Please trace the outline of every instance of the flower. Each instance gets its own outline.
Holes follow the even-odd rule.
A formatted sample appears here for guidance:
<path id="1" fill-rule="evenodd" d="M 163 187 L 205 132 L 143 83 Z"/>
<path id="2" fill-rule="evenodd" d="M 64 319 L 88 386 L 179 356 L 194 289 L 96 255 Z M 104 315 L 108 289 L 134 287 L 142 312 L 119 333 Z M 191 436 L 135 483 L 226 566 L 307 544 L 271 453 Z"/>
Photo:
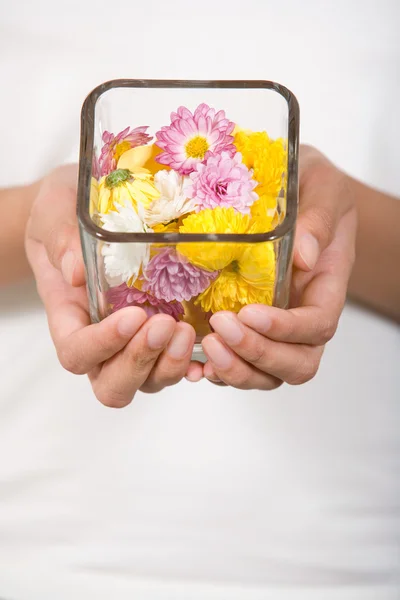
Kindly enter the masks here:
<path id="1" fill-rule="evenodd" d="M 195 302 L 199 304 L 205 312 L 216 312 L 220 310 L 229 310 L 237 312 L 245 305 L 253 303 L 272 304 L 275 276 L 275 252 L 272 242 L 250 242 L 246 243 L 230 242 L 198 242 L 186 243 L 177 244 L 177 250 L 196 266 L 209 271 L 220 271 L 218 277 L 213 280 L 208 288 L 200 294 Z M 180 233 L 228 233 L 243 234 L 260 233 L 271 228 L 272 218 L 266 216 L 261 219 L 255 219 L 237 212 L 232 208 L 218 208 L 205 210 L 187 217 L 180 228 Z"/>
<path id="2" fill-rule="evenodd" d="M 128 150 L 122 154 L 118 162 L 117 169 L 128 169 L 134 173 L 137 169 L 144 169 L 154 174 L 160 169 L 160 164 L 156 162 L 156 157 L 163 151 L 157 145 L 153 144 L 149 145 L 142 145 Z M 163 170 L 169 170 L 169 166 L 165 165 Z"/>
<path id="3" fill-rule="evenodd" d="M 243 306 L 250 304 L 272 304 L 275 278 L 275 256 L 272 242 L 257 243 L 249 244 L 242 253 L 238 252 L 237 259 L 233 261 L 224 268 L 216 280 L 197 298 L 196 303 L 201 305 L 202 309 L 206 312 L 210 311 L 214 313 L 223 310 L 227 310 L 238 313 Z"/>
<path id="4" fill-rule="evenodd" d="M 180 218 L 181 216 L 190 212 L 194 209 L 194 202 L 187 197 L 186 187 L 188 178 L 183 177 L 174 171 L 161 170 L 154 175 L 154 184 L 160 193 L 160 197 L 153 201 L 146 211 L 145 216 L 146 223 L 150 226 L 161 223 L 165 224 Z"/>
<path id="5" fill-rule="evenodd" d="M 187 190 L 189 197 L 195 199 L 197 211 L 207 208 L 226 207 L 232 207 L 245 214 L 249 214 L 251 205 L 258 199 L 258 195 L 253 191 L 257 184 L 252 178 L 252 174 L 242 162 L 242 157 L 240 153 L 236 153 L 232 158 L 229 153 L 223 151 L 221 155 L 210 155 L 205 162 L 197 164 L 194 171 L 189 175 L 192 183 Z"/>
<path id="6" fill-rule="evenodd" d="M 89 212 L 90 216 L 92 216 L 97 213 L 98 210 L 99 200 L 98 180 L 93 177 L 92 176 L 91 180 L 90 195 Z"/>
<path id="7" fill-rule="evenodd" d="M 254 219 L 262 218 L 266 215 L 272 218 L 276 215 L 277 202 L 277 198 L 273 196 L 266 194 L 262 194 L 260 198 L 254 202 L 251 208 L 251 214 Z"/>
<path id="8" fill-rule="evenodd" d="M 249 216 L 239 213 L 232 208 L 218 208 L 212 209 L 206 209 L 196 214 L 190 215 L 183 220 L 183 224 L 179 229 L 179 233 L 187 233 L 202 234 L 219 233 L 242 234 L 248 233 L 251 225 L 251 220 Z M 238 244 L 234 242 L 192 242 L 188 243 L 182 242 L 177 245 L 178 252 L 183 255 L 193 264 L 200 268 L 210 271 L 218 271 L 223 268 L 236 257 Z"/>
<path id="9" fill-rule="evenodd" d="M 136 210 L 139 203 L 146 208 L 150 205 L 152 201 L 161 195 L 154 185 L 152 175 L 142 170 L 133 173 L 127 169 L 117 169 L 111 173 L 106 177 L 102 177 L 99 183 L 99 211 L 104 214 L 114 210 L 114 204 L 123 204 L 128 200 Z"/>
<path id="10" fill-rule="evenodd" d="M 235 152 L 232 133 L 235 125 L 225 117 L 225 112 L 222 110 L 216 113 L 214 109 L 203 103 L 198 106 L 193 114 L 185 107 L 179 107 L 176 113 L 171 113 L 171 125 L 162 127 L 156 134 L 157 144 L 164 152 L 156 156 L 156 161 L 163 165 L 167 165 L 184 175 L 193 171 L 197 163 L 202 162 L 211 153 L 227 152 L 232 156 Z"/>
<path id="11" fill-rule="evenodd" d="M 217 276 L 217 272 L 211 273 L 199 268 L 190 263 L 182 256 L 178 254 L 174 248 L 170 247 L 166 247 L 156 254 L 149 262 L 143 273 L 144 283 L 142 289 L 149 292 L 159 299 L 169 302 L 174 300 L 181 301 L 187 301 L 203 292 L 209 285 L 212 280 Z"/>
<path id="12" fill-rule="evenodd" d="M 259 197 L 259 210 L 268 209 L 272 211 L 276 208 L 277 198 L 281 190 L 284 186 L 287 166 L 287 153 L 282 139 L 271 140 L 266 132 L 252 132 L 239 130 L 235 133 L 234 142 L 237 149 L 242 155 L 244 164 L 250 169 L 254 170 L 254 178 L 259 184 L 255 190 Z M 257 206 L 253 205 L 256 210 Z"/>
<path id="13" fill-rule="evenodd" d="M 102 175 L 106 175 L 115 170 L 120 156 L 128 150 L 137 146 L 143 145 L 151 141 L 152 137 L 146 133 L 148 126 L 143 127 L 138 127 L 130 131 L 130 127 L 128 127 L 116 135 L 117 136 L 105 130 L 102 136 L 102 141 L 104 142 L 99 159 L 100 173 Z"/>
<path id="14" fill-rule="evenodd" d="M 136 243 L 112 243 L 103 245 L 101 251 L 104 258 L 105 270 L 108 282 L 112 285 L 116 283 L 126 282 L 133 283 L 137 278 L 142 268 L 146 266 L 149 260 L 150 256 L 149 244 L 138 242 Z M 143 222 L 143 209 L 139 206 L 139 215 L 130 201 L 125 199 L 119 204 L 114 205 L 115 210 L 104 214 L 99 214 L 105 230 L 117 232 L 129 232 L 134 233 L 150 231 Z"/>
<path id="15" fill-rule="evenodd" d="M 118 286 L 110 288 L 106 293 L 107 302 L 112 305 L 112 312 L 128 306 L 138 306 L 144 309 L 149 318 L 158 313 L 168 314 L 178 321 L 184 313 L 184 307 L 178 302 L 174 302 L 168 303 L 134 287 L 129 287 L 124 283 Z"/>

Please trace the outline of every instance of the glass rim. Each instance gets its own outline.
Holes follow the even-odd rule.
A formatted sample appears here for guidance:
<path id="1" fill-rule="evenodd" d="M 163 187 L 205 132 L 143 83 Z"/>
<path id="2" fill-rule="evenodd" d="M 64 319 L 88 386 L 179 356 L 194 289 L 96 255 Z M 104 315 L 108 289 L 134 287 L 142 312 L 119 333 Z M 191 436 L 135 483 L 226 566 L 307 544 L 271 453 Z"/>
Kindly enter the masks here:
<path id="1" fill-rule="evenodd" d="M 296 97 L 287 87 L 272 81 L 262 80 L 159 80 L 137 79 L 114 79 L 101 84 L 92 90 L 82 105 L 79 168 L 77 195 L 77 214 L 80 225 L 88 234 L 100 241 L 107 243 L 157 243 L 172 244 L 192 242 L 218 242 L 255 243 L 278 240 L 283 237 L 294 227 L 297 215 L 298 201 L 298 159 L 299 137 L 299 107 Z M 237 89 L 263 89 L 275 91 L 285 99 L 288 105 L 288 155 L 286 205 L 286 212 L 283 222 L 279 224 L 270 232 L 253 234 L 225 234 L 221 233 L 193 234 L 172 232 L 164 233 L 150 233 L 112 232 L 101 228 L 92 220 L 89 211 L 92 170 L 92 157 L 94 141 L 95 108 L 98 100 L 103 94 L 114 88 L 167 88 L 171 89 L 204 88 Z"/>

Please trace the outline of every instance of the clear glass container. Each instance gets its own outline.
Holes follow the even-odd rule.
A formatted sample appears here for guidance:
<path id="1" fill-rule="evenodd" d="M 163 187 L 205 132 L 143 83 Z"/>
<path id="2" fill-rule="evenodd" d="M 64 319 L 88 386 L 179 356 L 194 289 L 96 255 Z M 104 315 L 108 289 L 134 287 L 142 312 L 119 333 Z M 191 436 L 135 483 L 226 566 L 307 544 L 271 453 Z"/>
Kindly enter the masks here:
<path id="1" fill-rule="evenodd" d="M 298 158 L 299 108 L 295 97 L 286 87 L 267 81 L 201 81 L 115 80 L 100 85 L 89 94 L 82 108 L 80 160 L 77 208 L 86 273 L 91 319 L 95 323 L 124 306 L 141 306 L 150 315 L 163 312 L 192 324 L 197 334 L 193 358 L 202 359 L 201 339 L 210 332 L 209 317 L 219 310 L 239 311 L 245 304 L 264 303 L 286 309 L 289 302 L 292 251 L 298 200 Z"/>

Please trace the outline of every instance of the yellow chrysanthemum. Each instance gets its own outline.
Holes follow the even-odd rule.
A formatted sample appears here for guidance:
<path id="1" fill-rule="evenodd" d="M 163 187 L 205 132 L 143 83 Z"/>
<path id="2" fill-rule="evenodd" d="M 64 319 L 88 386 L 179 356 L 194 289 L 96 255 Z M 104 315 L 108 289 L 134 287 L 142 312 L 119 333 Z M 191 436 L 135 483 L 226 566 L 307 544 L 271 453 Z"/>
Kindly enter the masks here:
<path id="1" fill-rule="evenodd" d="M 152 228 L 155 233 L 175 233 L 179 232 L 179 224 L 178 219 L 167 224 L 160 223 L 153 226 Z"/>
<path id="2" fill-rule="evenodd" d="M 218 233 L 242 234 L 247 233 L 250 225 L 250 216 L 241 214 L 232 208 L 217 208 L 213 209 L 206 209 L 195 214 L 192 214 L 183 220 L 183 224 L 179 229 L 180 233 L 206 234 L 213 233 Z M 239 244 L 235 243 L 215 242 L 205 242 L 179 243 L 176 249 L 196 266 L 211 271 L 219 270 L 223 268 L 235 259 L 240 251 Z"/>
<path id="3" fill-rule="evenodd" d="M 115 204 L 124 205 L 126 201 L 130 201 L 136 210 L 137 204 L 141 203 L 145 209 L 149 206 L 154 199 L 158 198 L 160 194 L 154 185 L 152 175 L 143 169 L 133 172 L 127 169 L 117 169 L 107 176 L 100 179 L 99 187 L 98 209 L 100 213 L 105 214 L 115 209 Z"/>
<path id="4" fill-rule="evenodd" d="M 266 209 L 269 215 L 276 208 L 278 195 L 285 184 L 285 177 L 287 166 L 287 154 L 284 143 L 282 139 L 271 140 L 266 132 L 252 132 L 239 130 L 235 134 L 234 139 L 234 143 L 237 149 L 242 155 L 244 164 L 254 172 L 254 179 L 258 181 L 259 185 L 253 190 L 259 195 L 259 199 L 252 210 L 259 211 Z"/>
<path id="5" fill-rule="evenodd" d="M 166 165 L 162 165 L 155 161 L 156 156 L 162 152 L 160 148 L 154 144 L 150 145 L 144 145 L 133 148 L 125 152 L 120 156 L 117 167 L 119 169 L 128 169 L 133 172 L 137 171 L 139 169 L 145 169 L 154 174 L 161 169 L 166 170 L 171 169 Z"/>
<path id="6" fill-rule="evenodd" d="M 90 195 L 89 212 L 90 216 L 92 216 L 98 212 L 99 191 L 98 186 L 98 181 L 93 176 L 91 179 Z"/>
<path id="7" fill-rule="evenodd" d="M 196 266 L 211 271 L 220 271 L 219 275 L 207 289 L 195 300 L 205 312 L 211 311 L 226 310 L 237 312 L 246 304 L 255 303 L 272 304 L 275 275 L 275 256 L 273 243 L 269 242 L 250 243 L 218 242 L 189 243 L 178 243 L 177 250 Z M 272 226 L 272 218 L 266 216 L 257 220 L 237 212 L 232 208 L 217 208 L 205 210 L 187 217 L 180 228 L 180 233 L 223 233 L 246 234 L 267 232 Z"/>
<path id="8" fill-rule="evenodd" d="M 270 241 L 262 243 L 246 244 L 245 248 L 233 262 L 223 269 L 215 281 L 197 298 L 196 303 L 201 305 L 202 309 L 206 312 L 210 311 L 214 313 L 221 310 L 226 310 L 238 313 L 243 306 L 250 304 L 272 304 L 273 298 L 275 275 L 275 258 L 273 245 Z"/>

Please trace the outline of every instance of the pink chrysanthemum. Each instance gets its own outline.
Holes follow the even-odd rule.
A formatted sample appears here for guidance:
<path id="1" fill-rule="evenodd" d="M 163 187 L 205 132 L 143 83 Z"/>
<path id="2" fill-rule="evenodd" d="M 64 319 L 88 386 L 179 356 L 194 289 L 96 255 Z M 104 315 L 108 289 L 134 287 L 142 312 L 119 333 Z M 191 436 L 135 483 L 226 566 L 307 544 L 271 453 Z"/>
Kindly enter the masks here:
<path id="1" fill-rule="evenodd" d="M 181 301 L 185 300 L 187 301 L 203 292 L 217 276 L 218 272 L 209 272 L 199 268 L 190 263 L 173 248 L 164 248 L 151 259 L 144 271 L 144 278 L 143 289 L 154 295 L 154 296 L 167 302 L 174 300 Z"/>
<path id="2" fill-rule="evenodd" d="M 217 112 L 204 103 L 197 107 L 193 115 L 186 107 L 179 107 L 176 113 L 171 113 L 171 125 L 162 127 L 156 134 L 157 145 L 164 151 L 156 157 L 157 162 L 169 166 L 183 175 L 188 174 L 193 171 L 196 165 L 204 160 L 211 153 L 215 154 L 224 151 L 232 155 L 236 152 L 231 133 L 235 125 L 225 117 L 225 112 L 221 110 Z"/>
<path id="3" fill-rule="evenodd" d="M 196 170 L 190 176 L 192 183 L 187 189 L 187 196 L 195 200 L 197 212 L 208 208 L 213 209 L 217 207 L 231 207 L 244 214 L 249 214 L 251 205 L 258 199 L 258 195 L 253 190 L 258 184 L 252 177 L 252 173 L 242 162 L 242 157 L 240 153 L 236 153 L 232 159 L 228 153 L 224 152 L 220 155 L 210 156 L 205 163 L 196 165 Z"/>
<path id="4" fill-rule="evenodd" d="M 99 159 L 99 163 L 102 176 L 107 175 L 116 169 L 118 161 L 121 155 L 132 148 L 150 143 L 152 137 L 146 133 L 148 126 L 141 126 L 130 131 L 130 127 L 128 127 L 121 132 L 115 135 L 107 131 L 103 132 L 102 141 L 104 142 Z"/>
<path id="5" fill-rule="evenodd" d="M 133 287 L 129 287 L 124 283 L 118 286 L 110 288 L 107 292 L 107 302 L 112 305 L 112 313 L 127 306 L 136 306 L 142 308 L 149 317 L 161 313 L 171 315 L 177 322 L 184 313 L 184 309 L 181 303 L 177 302 L 167 302 L 156 298 L 147 292 L 139 290 Z"/>

